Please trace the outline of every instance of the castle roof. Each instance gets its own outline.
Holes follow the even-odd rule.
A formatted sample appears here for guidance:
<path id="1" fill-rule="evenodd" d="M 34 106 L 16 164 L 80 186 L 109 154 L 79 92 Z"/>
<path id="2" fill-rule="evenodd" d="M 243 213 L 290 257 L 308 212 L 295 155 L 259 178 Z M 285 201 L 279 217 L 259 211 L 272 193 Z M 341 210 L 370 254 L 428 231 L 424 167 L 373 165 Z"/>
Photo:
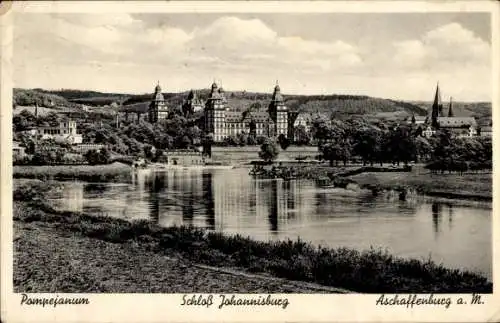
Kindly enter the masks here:
<path id="1" fill-rule="evenodd" d="M 274 89 L 273 95 L 272 97 L 272 101 L 281 102 L 285 101 L 284 100 L 282 94 L 281 94 L 279 85 L 276 85 Z"/>
<path id="2" fill-rule="evenodd" d="M 153 97 L 154 100 L 157 101 L 163 101 L 164 99 L 163 94 L 161 92 L 161 88 L 158 80 L 157 86 L 156 84 L 155 91 Z"/>
<path id="3" fill-rule="evenodd" d="M 471 117 L 438 117 L 437 120 L 438 123 L 441 128 L 456 128 L 461 127 L 476 126 L 476 122 L 475 118 Z"/>

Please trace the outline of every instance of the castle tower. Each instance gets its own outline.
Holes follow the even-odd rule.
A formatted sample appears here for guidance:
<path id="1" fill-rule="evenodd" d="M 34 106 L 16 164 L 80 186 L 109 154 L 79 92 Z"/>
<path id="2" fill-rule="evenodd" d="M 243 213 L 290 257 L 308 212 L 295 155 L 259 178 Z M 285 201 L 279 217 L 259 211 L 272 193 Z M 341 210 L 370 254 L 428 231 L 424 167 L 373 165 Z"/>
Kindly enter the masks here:
<path id="1" fill-rule="evenodd" d="M 212 133 L 215 142 L 219 142 L 223 140 L 226 135 L 225 132 L 225 105 L 223 93 L 219 91 L 217 84 L 214 82 L 211 87 L 211 92 L 206 102 L 205 107 L 205 133 L 208 134 Z"/>
<path id="2" fill-rule="evenodd" d="M 155 123 L 159 120 L 164 119 L 168 117 L 168 108 L 164 99 L 161 88 L 158 82 L 155 88 L 152 100 L 149 106 L 148 115 L 148 119 L 150 123 Z"/>
<path id="3" fill-rule="evenodd" d="M 432 107 L 431 123 L 431 127 L 438 128 L 438 117 L 442 116 L 442 112 L 443 108 L 441 101 L 440 89 L 439 88 L 439 83 L 437 83 L 437 85 L 434 100 Z"/>
<path id="4" fill-rule="evenodd" d="M 452 97 L 450 97 L 450 102 L 449 106 L 448 117 L 454 117 L 454 114 L 452 108 Z"/>
<path id="5" fill-rule="evenodd" d="M 283 97 L 282 97 L 279 85 L 277 80 L 274 90 L 271 102 L 270 102 L 268 110 L 270 117 L 274 122 L 275 126 L 274 127 L 274 134 L 276 137 L 282 134 L 287 137 L 288 133 L 288 108 L 285 106 Z"/>

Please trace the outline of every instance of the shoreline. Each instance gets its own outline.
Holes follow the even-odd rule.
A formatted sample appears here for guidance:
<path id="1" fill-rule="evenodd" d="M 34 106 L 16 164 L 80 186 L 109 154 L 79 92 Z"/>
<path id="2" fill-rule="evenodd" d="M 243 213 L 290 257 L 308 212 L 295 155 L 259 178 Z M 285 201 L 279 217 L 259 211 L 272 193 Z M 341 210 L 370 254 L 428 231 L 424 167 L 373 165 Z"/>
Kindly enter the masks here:
<path id="1" fill-rule="evenodd" d="M 186 259 L 195 264 L 216 267 L 228 267 L 240 272 L 277 277 L 281 279 L 306 282 L 349 291 L 369 293 L 430 292 L 466 293 L 473 292 L 492 293 L 492 284 L 487 278 L 475 273 L 453 269 L 448 269 L 429 260 L 425 261 L 395 257 L 381 250 L 372 250 L 359 251 L 346 248 L 321 248 L 299 240 L 286 240 L 274 242 L 262 242 L 238 235 L 231 235 L 190 227 L 161 227 L 149 221 L 130 221 L 67 211 L 57 211 L 45 202 L 44 196 L 49 188 L 43 188 L 43 184 L 38 187 L 27 185 L 16 190 L 14 197 L 14 218 L 15 226 L 32 226 L 32 230 L 41 230 L 45 227 L 50 227 L 56 235 L 80 241 L 85 252 L 93 253 L 85 248 L 94 244 L 86 244 L 90 240 L 127 246 L 131 244 L 147 250 L 152 258 L 167 257 L 175 259 Z M 21 248 L 16 255 L 19 261 L 32 262 L 29 251 Z M 149 273 L 157 277 L 162 276 L 163 269 L 152 268 Z M 43 242 L 34 238 L 33 244 L 41 248 L 46 248 Z M 123 270 L 134 272 L 134 266 L 123 265 Z M 15 266 L 15 276 L 25 277 L 26 272 L 18 272 Z M 83 264 L 81 270 L 85 269 L 87 265 Z M 18 240 L 20 233 L 16 232 Z M 135 257 L 133 253 L 127 256 Z"/>
<path id="2" fill-rule="evenodd" d="M 409 172 L 372 173 L 368 172 L 344 178 L 351 181 L 362 189 L 367 189 L 375 188 L 388 191 L 404 187 L 415 190 L 423 197 L 443 198 L 453 200 L 465 200 L 473 202 L 493 202 L 491 173 L 475 174 L 468 174 L 473 178 L 468 180 L 466 175 L 462 176 L 453 174 L 437 175 L 407 173 Z M 113 164 L 93 166 L 84 165 L 74 166 L 13 166 L 13 179 L 29 179 L 67 181 L 81 180 L 87 182 L 129 182 L 136 171 L 130 166 L 117 162 Z M 176 166 L 161 168 L 145 168 L 146 171 L 167 171 L 171 169 L 220 169 L 224 170 L 231 169 L 249 169 L 246 165 L 235 164 L 228 166 L 203 166 L 191 167 Z M 305 179 L 332 181 L 326 176 L 329 169 L 322 166 L 312 167 L 308 165 L 305 171 L 309 173 Z M 485 180 L 489 183 L 479 183 L 471 180 L 479 176 L 479 180 Z M 464 185 L 457 185 L 454 181 L 465 179 Z M 463 192 L 464 187 L 469 190 Z"/>

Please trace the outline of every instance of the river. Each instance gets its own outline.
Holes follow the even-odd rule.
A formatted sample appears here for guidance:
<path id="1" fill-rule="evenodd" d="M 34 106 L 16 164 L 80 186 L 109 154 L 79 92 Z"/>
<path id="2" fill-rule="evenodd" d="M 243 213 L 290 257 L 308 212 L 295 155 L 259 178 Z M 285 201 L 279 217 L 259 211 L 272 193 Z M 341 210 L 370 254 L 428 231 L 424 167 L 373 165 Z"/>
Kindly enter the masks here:
<path id="1" fill-rule="evenodd" d="M 371 247 L 386 249 L 393 255 L 424 260 L 429 258 L 450 268 L 465 269 L 481 273 L 491 279 L 492 275 L 492 207 L 468 206 L 461 204 L 416 200 L 403 202 L 386 196 L 373 197 L 369 194 L 360 195 L 351 191 L 317 187 L 312 181 L 302 180 L 285 181 L 281 180 L 255 180 L 248 176 L 248 169 L 219 170 L 197 169 L 170 169 L 166 171 L 141 170 L 134 173 L 131 183 L 103 183 L 65 182 L 63 189 L 53 200 L 59 208 L 130 219 L 151 219 L 163 226 L 178 225 L 192 225 L 229 233 L 236 233 L 262 240 L 297 238 L 319 245 L 333 247 L 343 246 L 363 250 Z"/>

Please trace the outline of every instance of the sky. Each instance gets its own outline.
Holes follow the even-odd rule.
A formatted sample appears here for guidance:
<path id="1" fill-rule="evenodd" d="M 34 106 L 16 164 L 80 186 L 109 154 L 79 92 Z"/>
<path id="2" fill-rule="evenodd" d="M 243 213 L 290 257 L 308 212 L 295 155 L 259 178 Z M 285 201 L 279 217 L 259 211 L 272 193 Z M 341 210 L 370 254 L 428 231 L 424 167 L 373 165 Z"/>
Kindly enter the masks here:
<path id="1" fill-rule="evenodd" d="M 405 100 L 432 100 L 438 80 L 444 100 L 451 96 L 457 101 L 491 101 L 491 33 L 489 13 L 449 13 L 262 13 L 246 14 L 216 13 L 80 14 L 20 13 L 15 16 L 13 56 L 15 87 L 27 88 L 96 90 L 106 92 L 131 93 L 151 93 L 158 80 L 164 92 L 176 92 L 210 87 L 214 79 L 228 91 L 248 91 L 271 92 L 277 80 L 284 94 L 353 94 Z"/>

